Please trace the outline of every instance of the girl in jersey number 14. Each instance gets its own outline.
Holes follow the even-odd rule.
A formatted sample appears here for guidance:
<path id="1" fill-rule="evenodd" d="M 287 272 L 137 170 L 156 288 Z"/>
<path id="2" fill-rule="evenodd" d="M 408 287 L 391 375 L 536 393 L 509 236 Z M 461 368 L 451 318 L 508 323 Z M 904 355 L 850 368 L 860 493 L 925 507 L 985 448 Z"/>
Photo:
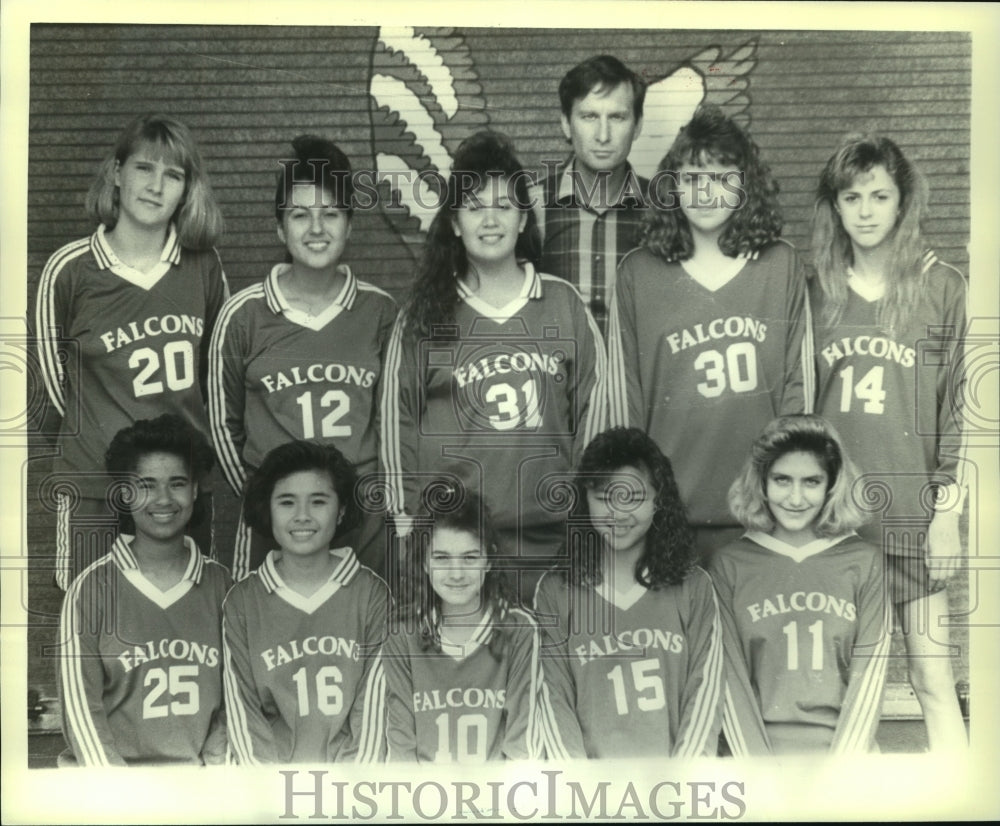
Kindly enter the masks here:
<path id="1" fill-rule="evenodd" d="M 780 417 L 768 425 L 753 445 L 751 454 L 730 492 L 730 507 L 748 533 L 712 556 L 709 567 L 718 593 L 725 634 L 727 685 L 723 731 L 735 755 L 806 752 L 861 753 L 871 750 L 879 716 L 891 631 L 883 582 L 881 553 L 854 533 L 865 517 L 851 498 L 858 474 L 835 430 L 818 415 Z"/>
<path id="2" fill-rule="evenodd" d="M 697 565 L 695 546 L 668 460 L 650 438 L 637 428 L 616 428 L 599 435 L 585 450 L 575 480 L 577 503 L 571 531 L 568 567 L 550 570 L 540 579 L 535 598 L 536 617 L 548 637 L 542 659 L 546 679 L 541 706 L 544 741 L 550 758 L 700 757 L 717 754 L 722 676 L 722 641 L 715 595 L 708 574 Z"/>
<path id="3" fill-rule="evenodd" d="M 59 689 L 64 735 L 72 753 L 60 756 L 60 765 L 92 766 L 223 763 L 227 751 L 221 668 L 221 604 L 231 581 L 225 567 L 204 557 L 184 531 L 197 508 L 198 487 L 215 462 L 208 440 L 178 416 L 166 414 L 153 420 L 142 420 L 116 434 L 107 450 L 106 469 L 115 482 L 110 498 L 119 512 L 121 532 L 103 555 L 73 581 L 64 599 L 60 627 Z"/>
<path id="4" fill-rule="evenodd" d="M 371 762 L 384 757 L 384 677 L 378 652 L 384 641 L 389 593 L 384 581 L 360 563 L 350 548 L 336 547 L 334 541 L 353 529 L 358 517 L 353 493 L 357 478 L 352 466 L 335 447 L 298 440 L 271 450 L 248 482 L 244 512 L 252 528 L 272 534 L 279 550 L 270 551 L 260 567 L 230 590 L 223 607 L 224 677 L 227 709 L 231 723 L 231 750 L 242 765 L 338 761 Z"/>
<path id="5" fill-rule="evenodd" d="M 540 691 L 539 632 L 531 615 L 518 607 L 506 574 L 496 566 L 500 548 L 489 510 L 478 496 L 442 479 L 425 490 L 426 507 L 413 526 L 414 548 L 394 624 L 382 654 L 387 677 L 389 759 L 445 763 L 475 763 L 499 759 L 536 758 L 542 756 L 536 708 Z"/>
<path id="6" fill-rule="evenodd" d="M 938 619 L 950 612 L 945 582 L 955 573 L 964 554 L 958 523 L 967 491 L 968 464 L 962 430 L 962 341 L 966 320 L 966 285 L 963 276 L 927 249 L 920 227 L 929 196 L 926 180 L 893 141 L 881 136 L 855 135 L 846 137 L 819 177 L 812 245 L 816 273 L 810 284 L 816 339 L 817 411 L 835 424 L 877 489 L 890 491 L 890 497 L 874 496 L 881 508 L 862 535 L 885 551 L 887 579 L 907 651 L 910 681 L 921 705 L 932 750 L 962 750 L 967 742 L 952 673 L 948 627 Z"/>
<path id="7" fill-rule="evenodd" d="M 53 472 L 75 488 L 76 495 L 59 497 L 56 582 L 62 589 L 92 560 L 81 558 L 86 549 L 103 544 L 78 535 L 81 525 L 114 518 L 107 505 L 107 479 L 102 475 L 104 454 L 114 434 L 137 421 L 173 412 L 207 436 L 209 432 L 203 394 L 208 338 L 228 291 L 220 260 L 213 246 L 222 231 L 222 219 L 203 170 L 200 154 L 186 125 L 165 115 L 145 115 L 130 122 L 101 166 L 86 199 L 88 213 L 99 223 L 93 235 L 62 247 L 49 260 L 41 277 L 36 307 L 36 330 L 41 368 L 51 404 L 45 429 L 59 432 Z M 211 501 L 203 485 L 204 517 L 190 530 L 204 552 L 211 553 Z"/>

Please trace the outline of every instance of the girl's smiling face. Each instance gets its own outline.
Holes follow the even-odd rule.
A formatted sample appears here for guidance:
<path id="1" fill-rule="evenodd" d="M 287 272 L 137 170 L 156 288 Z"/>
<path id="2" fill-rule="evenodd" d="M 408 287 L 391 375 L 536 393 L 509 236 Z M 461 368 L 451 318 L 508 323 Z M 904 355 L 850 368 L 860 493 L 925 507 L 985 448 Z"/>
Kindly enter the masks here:
<path id="1" fill-rule="evenodd" d="M 461 238 L 471 265 L 489 264 L 493 265 L 514 259 L 518 236 L 527 223 L 527 212 L 517 208 L 513 183 L 509 177 L 495 176 L 486 179 L 485 186 L 476 192 L 465 196 L 462 204 L 454 213 L 452 224 L 455 235 Z"/>
<path id="2" fill-rule="evenodd" d="M 125 161 L 117 165 L 114 174 L 114 183 L 118 187 L 119 205 L 119 221 L 125 221 L 137 227 L 156 229 L 165 229 L 183 201 L 187 184 L 185 169 L 164 156 L 162 148 L 149 144 L 141 144 Z"/>
<path id="3" fill-rule="evenodd" d="M 796 547 L 806 544 L 816 538 L 814 527 L 824 506 L 829 485 L 829 477 L 813 453 L 796 451 L 785 454 L 774 462 L 767 474 L 765 493 L 769 508 L 776 524 L 771 534 L 776 538 Z"/>
<path id="4" fill-rule="evenodd" d="M 477 617 L 482 608 L 481 593 L 485 577 L 491 566 L 486 552 L 477 536 L 468 531 L 445 527 L 440 527 L 433 530 L 431 545 L 423 566 L 434 591 L 442 600 L 442 614 L 446 616 L 468 616 L 470 620 Z"/>
<path id="5" fill-rule="evenodd" d="M 652 525 L 655 509 L 655 491 L 647 469 L 629 465 L 618 469 L 608 475 L 594 488 L 587 487 L 587 500 L 590 518 L 597 529 L 607 534 L 616 553 L 640 552 L 645 546 L 645 538 Z"/>
<path id="6" fill-rule="evenodd" d="M 300 556 L 309 556 L 326 552 L 330 549 L 332 540 L 343 514 L 341 503 L 328 474 L 313 470 L 296 472 L 277 481 L 272 492 L 270 502 L 271 523 L 274 537 L 283 552 Z"/>
<path id="7" fill-rule="evenodd" d="M 730 164 L 715 161 L 708 157 L 702 157 L 698 163 L 684 164 L 678 171 L 679 175 L 680 205 L 692 230 L 707 235 L 718 234 L 723 228 L 741 203 L 740 192 L 743 178 L 741 170 Z"/>
<path id="8" fill-rule="evenodd" d="M 279 238 L 284 242 L 293 262 L 313 270 L 327 270 L 338 266 L 350 235 L 351 225 L 349 213 L 335 203 L 332 194 L 320 186 L 309 184 L 296 184 L 292 187 L 290 204 L 282 213 L 282 221 L 278 228 Z"/>

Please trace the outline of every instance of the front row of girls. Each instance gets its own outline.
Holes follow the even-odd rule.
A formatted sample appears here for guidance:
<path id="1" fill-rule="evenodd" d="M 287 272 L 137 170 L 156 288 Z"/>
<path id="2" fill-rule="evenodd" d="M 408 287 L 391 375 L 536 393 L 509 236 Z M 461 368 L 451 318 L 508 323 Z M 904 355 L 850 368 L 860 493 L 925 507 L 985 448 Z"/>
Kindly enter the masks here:
<path id="1" fill-rule="evenodd" d="M 226 569 L 202 555 L 184 532 L 213 455 L 201 436 L 178 417 L 167 415 L 120 431 L 107 453 L 107 470 L 119 482 L 122 531 L 112 550 L 75 579 L 64 604 L 60 630 L 68 645 L 60 663 L 60 689 L 68 751 L 62 764 L 103 765 L 223 762 L 227 755 L 241 764 L 392 760 L 465 763 L 520 758 L 693 757 L 715 755 L 721 726 L 734 754 L 864 751 L 871 747 L 882 691 L 887 640 L 879 552 L 852 533 L 861 520 L 848 495 L 856 475 L 833 429 L 817 416 L 784 417 L 767 427 L 731 494 L 734 510 L 749 532 L 713 557 L 710 578 L 699 564 L 670 463 L 649 437 L 636 429 L 607 430 L 587 446 L 574 479 L 576 502 L 562 561 L 539 580 L 533 613 L 520 607 L 501 564 L 503 551 L 487 505 L 452 481 L 433 483 L 413 527 L 414 540 L 395 608 L 385 582 L 339 542 L 356 523 L 355 470 L 336 448 L 299 440 L 272 450 L 248 481 L 246 514 L 254 529 L 272 534 L 275 547 L 248 578 L 232 586 Z"/>

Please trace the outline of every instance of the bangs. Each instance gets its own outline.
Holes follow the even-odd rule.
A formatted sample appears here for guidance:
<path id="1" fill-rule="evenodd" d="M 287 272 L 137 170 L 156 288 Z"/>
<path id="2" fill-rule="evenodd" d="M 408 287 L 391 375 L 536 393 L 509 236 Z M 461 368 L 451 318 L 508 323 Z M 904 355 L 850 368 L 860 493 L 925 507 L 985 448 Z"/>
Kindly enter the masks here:
<path id="1" fill-rule="evenodd" d="M 155 129 L 151 135 L 141 134 L 130 146 L 126 157 L 138 154 L 144 154 L 148 157 L 155 160 L 162 160 L 166 165 L 179 167 L 183 169 L 186 177 L 190 176 L 192 168 L 191 158 L 184 145 L 166 130 Z"/>

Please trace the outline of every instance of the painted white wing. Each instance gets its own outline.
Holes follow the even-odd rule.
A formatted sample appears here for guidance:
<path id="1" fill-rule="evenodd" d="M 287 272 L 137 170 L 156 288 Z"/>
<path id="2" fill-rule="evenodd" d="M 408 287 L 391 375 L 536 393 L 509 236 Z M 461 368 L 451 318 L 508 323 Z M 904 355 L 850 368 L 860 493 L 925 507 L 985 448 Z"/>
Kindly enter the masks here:
<path id="1" fill-rule="evenodd" d="M 634 140 L 628 160 L 640 176 L 650 178 L 655 173 L 659 163 L 670 147 L 681 127 L 687 123 L 703 99 L 705 92 L 704 80 L 699 73 L 687 65 L 676 70 L 670 75 L 648 86 L 644 106 L 643 126 L 639 136 Z"/>

